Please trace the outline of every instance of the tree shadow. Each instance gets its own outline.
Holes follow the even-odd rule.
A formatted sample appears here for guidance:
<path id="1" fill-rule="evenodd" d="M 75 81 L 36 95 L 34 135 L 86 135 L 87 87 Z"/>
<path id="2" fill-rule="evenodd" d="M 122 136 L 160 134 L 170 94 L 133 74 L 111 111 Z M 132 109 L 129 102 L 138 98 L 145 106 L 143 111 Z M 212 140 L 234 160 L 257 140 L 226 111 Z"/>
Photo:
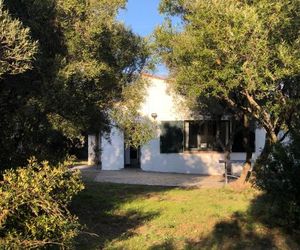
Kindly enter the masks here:
<path id="1" fill-rule="evenodd" d="M 277 215 L 270 210 L 276 210 L 276 209 L 269 195 L 262 193 L 252 200 L 250 205 L 247 211 L 242 213 L 237 212 L 233 213 L 231 219 L 227 221 L 222 221 L 215 225 L 213 232 L 207 238 L 203 240 L 202 244 L 218 248 L 219 249 L 295 249 L 299 249 L 300 245 L 300 235 L 298 235 L 289 229 L 288 225 L 280 223 L 279 218 L 280 211 L 277 209 Z M 190 245 L 194 246 L 195 242 L 191 242 Z"/>
<path id="2" fill-rule="evenodd" d="M 186 248 L 189 249 L 205 248 L 224 249 L 272 249 L 276 248 L 273 235 L 261 235 L 254 231 L 252 223 L 248 224 L 248 218 L 245 217 L 245 215 L 238 213 L 234 213 L 229 221 L 222 221 L 216 224 L 211 234 L 205 238 L 198 241 L 186 241 Z"/>
<path id="3" fill-rule="evenodd" d="M 173 239 L 169 239 L 164 242 L 160 244 L 154 245 L 149 248 L 149 250 L 160 250 L 164 249 L 165 250 L 169 250 L 176 249 L 176 244 Z"/>
<path id="4" fill-rule="evenodd" d="M 201 237 L 197 240 L 185 240 L 184 249 L 257 249 L 300 249 L 300 232 L 292 231 L 287 227 L 278 224 L 279 217 L 275 215 L 271 216 L 269 212 L 273 205 L 272 200 L 267 194 L 261 194 L 252 200 L 251 204 L 246 212 L 236 212 L 232 214 L 230 218 L 219 222 L 215 225 L 211 233 L 205 237 Z M 178 249 L 175 238 L 171 238 L 162 243 L 154 245 L 150 248 L 151 250 L 164 249 Z"/>
<path id="5" fill-rule="evenodd" d="M 134 235 L 134 230 L 148 221 L 160 215 L 160 212 L 145 212 L 135 209 L 126 211 L 126 213 L 122 213 L 116 210 L 124 203 L 141 198 L 150 198 L 154 193 L 163 192 L 171 189 L 171 188 L 152 186 L 124 185 L 123 184 L 121 189 L 119 184 L 107 184 L 87 183 L 85 188 L 72 202 L 70 211 L 79 218 L 80 224 L 84 226 L 83 230 L 75 240 L 75 247 L 78 249 L 100 249 L 104 247 L 106 243 L 118 238 L 125 239 Z"/>

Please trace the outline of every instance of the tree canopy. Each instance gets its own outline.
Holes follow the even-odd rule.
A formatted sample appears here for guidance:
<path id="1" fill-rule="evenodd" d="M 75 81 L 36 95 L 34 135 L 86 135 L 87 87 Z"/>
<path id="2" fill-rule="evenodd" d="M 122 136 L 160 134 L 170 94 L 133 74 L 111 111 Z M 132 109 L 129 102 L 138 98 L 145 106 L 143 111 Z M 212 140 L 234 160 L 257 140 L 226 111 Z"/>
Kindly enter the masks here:
<path id="1" fill-rule="evenodd" d="M 0 89 L 1 103 L 0 160 L 1 166 L 10 166 L 23 165 L 30 156 L 34 155 L 40 160 L 46 159 L 53 163 L 65 157 L 71 147 L 82 144 L 82 135 L 87 132 L 91 133 L 108 132 L 111 125 L 111 119 L 108 111 L 112 108 L 113 104 L 124 99 L 124 90 L 131 82 L 135 80 L 146 63 L 149 54 L 147 45 L 144 39 L 136 35 L 128 28 L 115 19 L 119 9 L 124 7 L 126 0 L 37 0 L 4 0 L 5 13 L 9 13 L 14 20 L 26 27 L 24 33 L 26 40 L 29 33 L 33 40 L 38 42 L 38 50 L 35 55 L 35 60 L 27 66 L 28 70 L 17 75 L 2 76 Z M 19 57 L 29 58 L 24 51 L 17 51 Z M 36 50 L 36 44 L 32 42 L 32 47 Z M 1 43 L 1 51 L 6 49 Z"/>
<path id="2" fill-rule="evenodd" d="M 181 18 L 182 24 L 178 29 L 169 20 L 161 27 L 157 28 L 155 34 L 158 52 L 168 66 L 175 81 L 176 89 L 188 98 L 197 101 L 199 97 L 216 98 L 234 111 L 243 113 L 256 120 L 267 131 L 266 145 L 277 141 L 279 132 L 283 130 L 288 131 L 291 123 L 295 119 L 299 106 L 300 39 L 299 33 L 300 21 L 300 2 L 296 0 L 287 1 L 281 0 L 275 2 L 271 0 L 210 0 L 204 1 L 172 0 L 162 0 L 161 5 L 161 11 L 170 17 L 176 15 Z"/>

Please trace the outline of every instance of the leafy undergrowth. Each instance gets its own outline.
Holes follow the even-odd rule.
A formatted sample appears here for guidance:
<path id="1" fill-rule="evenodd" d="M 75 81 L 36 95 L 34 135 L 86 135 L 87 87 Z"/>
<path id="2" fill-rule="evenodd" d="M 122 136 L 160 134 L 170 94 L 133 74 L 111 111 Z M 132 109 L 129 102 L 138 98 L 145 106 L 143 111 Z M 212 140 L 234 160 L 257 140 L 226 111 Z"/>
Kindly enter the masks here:
<path id="1" fill-rule="evenodd" d="M 72 207 L 73 212 L 79 217 L 82 224 L 86 225 L 86 229 L 77 239 L 77 249 L 84 249 L 205 249 L 268 249 L 272 248 L 287 249 L 300 249 L 299 235 L 294 232 L 290 234 L 275 226 L 276 222 L 265 216 L 269 205 L 263 194 L 253 190 L 242 191 L 238 192 L 228 189 L 186 189 L 129 185 L 90 183 L 77 197 L 73 202 Z"/>

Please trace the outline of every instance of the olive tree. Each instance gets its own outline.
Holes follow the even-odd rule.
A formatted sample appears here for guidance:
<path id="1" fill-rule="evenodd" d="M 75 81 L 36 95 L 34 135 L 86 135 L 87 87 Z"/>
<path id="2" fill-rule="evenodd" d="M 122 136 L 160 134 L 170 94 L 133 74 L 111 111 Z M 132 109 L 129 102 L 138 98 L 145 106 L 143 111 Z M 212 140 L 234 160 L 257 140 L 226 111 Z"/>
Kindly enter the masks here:
<path id="1" fill-rule="evenodd" d="M 299 107 L 299 83 L 296 79 L 300 71 L 300 38 L 299 34 L 300 20 L 300 2 L 296 0 L 285 1 L 259 0 L 198 0 L 194 1 L 182 0 L 163 0 L 160 7 L 162 12 L 169 16 L 178 16 L 181 20 L 181 25 L 176 26 L 169 20 L 162 26 L 157 28 L 155 34 L 158 53 L 166 63 L 175 81 L 176 89 L 189 99 L 198 101 L 199 97 L 214 98 L 224 103 L 234 112 L 240 112 L 250 119 L 254 119 L 266 132 L 265 146 L 261 156 L 261 160 L 269 154 L 271 146 L 278 141 L 283 140 L 289 132 L 292 122 Z M 281 137 L 281 131 L 286 131 Z"/>
<path id="2" fill-rule="evenodd" d="M 31 38 L 29 33 L 29 29 L 24 27 L 20 21 L 16 19 L 14 19 L 9 15 L 8 11 L 4 10 L 3 1 L 1 0 L 0 3 L 0 78 L 2 78 L 4 74 L 19 74 L 24 72 L 32 67 L 32 61 L 37 51 L 37 42 L 33 42 Z"/>
<path id="3" fill-rule="evenodd" d="M 125 7 L 126 0 L 4 0 L 5 9 L 26 28 L 25 34 L 30 34 L 33 40 L 38 40 L 38 50 L 30 70 L 17 75 L 3 76 L 0 80 L 0 117 L 0 162 L 2 168 L 24 165 L 29 157 L 34 155 L 40 160 L 48 160 L 53 164 L 63 160 L 73 147 L 82 147 L 82 139 L 84 134 L 108 133 L 112 124 L 110 112 L 115 103 L 124 101 L 124 90 L 136 79 L 146 63 L 149 53 L 145 39 L 133 33 L 132 30 L 117 20 L 118 9 Z M 10 30 L 11 34 L 22 34 L 17 28 L 11 25 Z M 28 58 L 28 54 L 25 50 L 21 57 Z M 5 53 L 9 52 L 8 47 L 3 47 Z"/>

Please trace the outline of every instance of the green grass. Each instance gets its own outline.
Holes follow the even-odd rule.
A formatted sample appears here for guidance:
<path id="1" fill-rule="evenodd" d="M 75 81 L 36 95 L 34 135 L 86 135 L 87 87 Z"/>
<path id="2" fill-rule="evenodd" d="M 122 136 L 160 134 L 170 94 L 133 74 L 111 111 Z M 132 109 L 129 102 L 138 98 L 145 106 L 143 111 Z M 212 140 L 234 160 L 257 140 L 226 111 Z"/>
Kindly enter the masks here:
<path id="1" fill-rule="evenodd" d="M 84 191 L 73 201 L 72 210 L 79 218 L 81 223 L 87 226 L 76 240 L 76 249 L 201 249 L 269 249 L 273 248 L 286 249 L 300 249 L 300 245 L 296 240 L 299 236 L 284 233 L 281 229 L 264 223 L 265 215 L 262 210 L 266 204 L 263 198 L 257 191 L 251 190 L 239 192 L 227 189 L 185 189 L 127 185 L 89 183 Z"/>

